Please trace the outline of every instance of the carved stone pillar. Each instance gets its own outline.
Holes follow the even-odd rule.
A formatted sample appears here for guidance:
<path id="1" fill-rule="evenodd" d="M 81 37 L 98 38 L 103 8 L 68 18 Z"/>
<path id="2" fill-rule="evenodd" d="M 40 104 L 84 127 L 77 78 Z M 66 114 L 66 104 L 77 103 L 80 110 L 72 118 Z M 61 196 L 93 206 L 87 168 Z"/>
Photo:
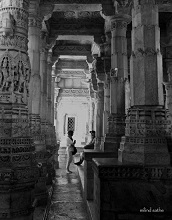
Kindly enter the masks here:
<path id="1" fill-rule="evenodd" d="M 98 150 L 100 149 L 101 143 L 103 136 L 103 120 L 104 104 L 104 83 L 100 82 L 98 82 L 97 99 L 97 109 L 96 113 L 97 111 L 96 118 L 96 144 L 95 149 Z"/>
<path id="2" fill-rule="evenodd" d="M 92 130 L 94 130 L 94 121 L 95 107 L 94 97 L 94 93 L 92 90 L 90 93 L 90 115 L 89 119 L 90 118 L 89 128 L 90 132 Z"/>
<path id="3" fill-rule="evenodd" d="M 97 79 L 98 90 L 97 91 L 97 109 L 96 128 L 97 140 L 96 145 L 96 149 L 101 149 L 101 145 L 104 140 L 104 120 L 104 87 L 105 75 L 104 62 L 103 57 L 99 57 L 95 59 L 93 66 L 95 70 Z M 102 52 L 103 54 L 103 51 Z"/>
<path id="4" fill-rule="evenodd" d="M 54 155 L 55 155 L 54 160 L 54 166 L 56 169 L 59 168 L 59 159 L 58 161 L 59 153 L 58 155 L 59 145 L 60 145 L 58 141 L 57 143 L 57 136 L 56 131 L 57 129 L 55 125 L 56 125 L 55 122 L 56 122 L 55 115 L 55 111 L 56 113 L 57 109 L 55 109 L 55 106 L 56 96 L 58 96 L 58 94 L 56 94 L 55 83 L 56 85 L 55 80 L 55 75 L 54 68 L 52 69 L 51 80 L 51 121 L 53 137 L 52 136 L 53 141 L 52 142 L 53 145 L 55 150 Z"/>
<path id="5" fill-rule="evenodd" d="M 46 165 L 47 155 L 45 141 L 44 137 L 41 134 L 40 110 L 41 92 L 41 88 L 40 65 L 40 36 L 42 24 L 41 26 L 41 20 L 39 16 L 39 2 L 30 1 L 29 10 L 29 14 L 28 37 L 29 41 L 28 46 L 28 51 L 30 59 L 31 65 L 31 78 L 29 86 L 30 93 L 29 100 L 30 123 L 31 129 L 31 134 L 34 141 L 36 154 L 36 159 L 39 165 L 39 169 L 41 170 L 39 179 L 35 187 L 35 194 L 38 201 L 38 204 L 46 202 L 48 194 L 47 192 L 46 181 L 47 170 Z"/>
<path id="6" fill-rule="evenodd" d="M 107 151 L 104 148 L 105 135 L 107 134 L 107 128 L 108 118 L 110 114 L 110 78 L 111 60 L 111 32 L 109 30 L 109 21 L 108 23 L 106 19 L 106 42 L 104 44 L 104 55 L 103 59 L 104 63 L 104 70 L 105 74 L 104 85 L 104 113 L 103 117 L 104 123 L 103 129 L 104 127 L 103 135 L 104 137 L 102 141 L 101 149 L 104 151 Z"/>
<path id="7" fill-rule="evenodd" d="M 158 6 L 152 1 L 134 1 L 134 7 L 132 13 L 132 23 L 133 27 L 132 32 L 132 42 L 131 69 L 130 73 L 131 83 L 131 106 L 126 121 L 125 137 L 123 137 L 120 147 L 118 160 L 123 161 L 151 165 L 166 165 L 170 164 L 170 158 L 167 147 L 166 134 L 167 122 L 168 124 L 166 111 L 163 106 L 164 103 L 163 98 L 162 75 L 162 57 L 160 51 L 160 33 L 158 19 Z"/>
<path id="8" fill-rule="evenodd" d="M 57 144 L 56 133 L 54 119 L 55 121 L 55 76 L 53 71 L 54 71 L 52 68 L 51 79 L 51 124 L 53 127 L 53 145 L 56 145 Z"/>
<path id="9" fill-rule="evenodd" d="M 93 130 L 95 130 L 96 132 L 97 124 L 96 126 L 97 122 L 97 118 L 96 120 L 97 116 L 97 89 L 98 91 L 97 80 L 96 75 L 94 70 L 92 70 L 91 73 L 91 84 L 93 92 L 94 90 L 93 97 L 94 107 L 93 122 Z"/>
<path id="10" fill-rule="evenodd" d="M 28 37 L 28 15 L 29 0 L 16 0 L 10 1 L 2 0 L 0 4 L 0 19 L 1 23 L 0 30 L 0 105 L 0 141 L 1 145 L 0 158 L 0 219 L 21 220 L 32 220 L 34 207 L 33 208 L 34 196 L 34 187 L 38 177 L 38 170 L 34 155 L 35 147 L 30 135 L 28 106 L 29 86 L 31 71 L 30 63 L 27 51 Z"/>
<path id="11" fill-rule="evenodd" d="M 131 106 L 131 94 L 130 87 L 130 83 L 128 79 L 126 79 L 125 82 L 125 112 L 127 116 L 128 111 Z"/>
<path id="12" fill-rule="evenodd" d="M 107 132 L 107 128 L 108 118 L 110 114 L 110 78 L 109 74 L 106 74 L 106 78 L 104 84 L 104 114 L 103 116 L 104 120 L 104 124 L 103 128 L 104 128 L 103 134 L 104 136 Z"/>
<path id="13" fill-rule="evenodd" d="M 46 139 L 46 143 L 47 149 L 48 149 L 52 150 L 53 146 L 53 132 L 52 134 L 53 129 L 53 125 L 51 123 L 51 93 L 52 89 L 51 91 L 52 81 L 52 64 L 53 66 L 52 57 L 52 52 L 49 51 L 48 53 L 47 60 L 47 114 L 46 112 L 47 116 L 47 126 L 48 130 L 47 128 Z"/>
<path id="14" fill-rule="evenodd" d="M 41 51 L 40 56 L 40 65 L 41 83 L 41 109 L 40 113 L 41 119 L 41 132 L 44 136 L 45 137 L 47 130 L 47 96 L 47 66 L 48 48 L 46 46 L 46 33 L 44 32 L 42 32 L 42 36 L 43 38 Z"/>
<path id="15" fill-rule="evenodd" d="M 104 150 L 107 151 L 114 151 L 118 154 L 118 149 L 120 145 L 121 138 L 125 133 L 125 83 L 124 79 L 128 74 L 127 67 L 128 69 L 127 58 L 127 42 L 126 35 L 127 25 L 130 20 L 130 16 L 121 14 L 111 17 L 111 31 L 112 35 L 111 42 L 111 62 L 110 85 L 110 114 L 108 118 L 107 133 L 105 137 Z"/>

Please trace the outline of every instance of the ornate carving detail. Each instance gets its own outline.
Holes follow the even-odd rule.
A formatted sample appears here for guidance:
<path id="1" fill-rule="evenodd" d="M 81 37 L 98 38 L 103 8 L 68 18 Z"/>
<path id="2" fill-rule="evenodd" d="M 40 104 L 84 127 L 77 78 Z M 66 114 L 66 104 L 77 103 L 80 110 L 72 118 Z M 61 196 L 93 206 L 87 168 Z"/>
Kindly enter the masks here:
<path id="1" fill-rule="evenodd" d="M 112 114 L 108 117 L 107 130 L 107 136 L 113 137 L 116 136 L 123 136 L 125 133 L 125 115 L 116 114 Z"/>
<path id="2" fill-rule="evenodd" d="M 31 72 L 30 68 L 30 64 L 28 60 L 23 60 L 22 54 L 20 53 L 14 58 L 10 55 L 8 51 L 3 55 L 1 56 L 0 61 L 0 68 L 1 66 L 0 73 L 0 94 L 5 95 L 3 94 L 8 95 L 8 93 L 13 93 L 14 96 L 12 100 L 7 99 L 2 101 L 9 102 L 18 102 L 20 101 L 24 103 L 26 100 L 29 94 L 28 86 L 29 84 Z M 0 100 L 4 99 L 6 97 L 2 96 Z"/>
<path id="3" fill-rule="evenodd" d="M 15 137 L 20 136 L 28 136 L 30 132 L 29 131 L 28 116 L 27 111 L 25 108 L 21 108 L 11 109 L 10 111 L 7 109 L 1 108 L 0 111 L 0 131 L 1 129 L 0 137 L 7 137 L 11 136 Z M 12 118 L 11 114 L 12 114 L 14 118 Z"/>
<path id="4" fill-rule="evenodd" d="M 28 24 L 29 27 L 36 27 L 40 29 L 42 28 L 42 24 L 41 19 L 33 17 L 29 17 Z"/>
<path id="5" fill-rule="evenodd" d="M 8 12 L 2 12 L 1 17 L 0 15 L 0 19 L 2 19 L 0 23 L 0 32 L 2 32 L 2 35 L 5 36 L 12 36 L 14 35 L 15 25 L 15 21 L 13 15 L 12 15 Z"/>
<path id="6" fill-rule="evenodd" d="M 93 167 L 96 173 L 97 171 L 100 179 L 101 178 L 104 178 L 109 179 L 107 178 L 122 179 L 133 179 L 152 180 L 160 180 L 165 179 L 172 180 L 172 168 L 170 167 L 160 167 L 148 166 L 150 167 L 143 166 L 129 166 L 131 167 L 125 166 L 106 167 L 103 167 L 99 166 L 98 171 L 97 170 L 96 168 L 97 168 L 95 164 L 94 163 Z"/>
<path id="7" fill-rule="evenodd" d="M 127 25 L 128 23 L 126 21 L 114 19 L 115 20 L 112 20 L 111 26 L 111 30 L 118 29 L 127 29 Z"/>
<path id="8" fill-rule="evenodd" d="M 115 14 L 131 14 L 131 10 L 133 2 L 132 0 L 113 0 L 115 9 Z"/>
<path id="9" fill-rule="evenodd" d="M 27 9 L 29 5 L 29 0 L 7 0 L 9 1 L 5 0 L 1 0 L 0 4 L 0 8 L 12 7 L 17 8 Z"/>
<path id="10" fill-rule="evenodd" d="M 154 48 L 146 48 L 144 51 L 142 48 L 138 48 L 137 51 L 133 52 L 132 53 L 133 56 L 149 56 L 156 55 L 160 53 L 160 50 L 159 49 L 155 50 Z"/>
<path id="11" fill-rule="evenodd" d="M 14 48 L 22 51 L 26 51 L 28 47 L 27 45 L 28 41 L 27 38 L 15 35 L 12 39 L 10 36 L 2 36 L 1 34 L 0 39 L 0 45 L 2 49 L 7 49 L 5 48 L 12 49 Z"/>
<path id="12" fill-rule="evenodd" d="M 157 109 L 153 109 L 149 108 L 146 109 L 132 108 L 128 111 L 128 115 L 126 121 L 126 127 L 125 134 L 126 136 L 135 137 L 161 137 L 163 138 L 168 135 L 167 134 L 166 129 L 170 122 L 166 118 L 166 114 L 165 110 L 161 109 L 162 108 Z"/>
<path id="13" fill-rule="evenodd" d="M 2 9 L 6 11 L 2 13 L 0 15 L 0 27 L 3 28 L 3 24 L 2 20 L 4 15 L 2 14 L 5 13 L 10 14 L 9 19 L 8 26 L 12 32 L 14 32 L 14 28 L 24 28 L 26 31 L 28 27 L 28 13 L 24 10 L 20 8 L 14 8 L 10 7 L 8 8 Z"/>
<path id="14" fill-rule="evenodd" d="M 89 90 L 87 89 L 61 89 L 59 93 L 60 96 L 89 96 Z"/>

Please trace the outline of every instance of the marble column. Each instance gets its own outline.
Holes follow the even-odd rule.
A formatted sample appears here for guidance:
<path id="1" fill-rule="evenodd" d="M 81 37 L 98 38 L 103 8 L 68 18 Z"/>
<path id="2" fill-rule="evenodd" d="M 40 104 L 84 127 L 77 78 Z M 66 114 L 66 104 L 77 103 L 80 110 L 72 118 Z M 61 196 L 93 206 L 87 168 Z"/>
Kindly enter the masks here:
<path id="1" fill-rule="evenodd" d="M 46 32 L 42 32 L 42 46 L 40 54 L 40 66 L 41 84 L 41 109 L 40 113 L 41 119 L 41 132 L 44 136 L 46 140 L 47 124 L 47 108 L 48 110 L 47 101 L 47 64 L 48 50 L 46 42 Z"/>
<path id="2" fill-rule="evenodd" d="M 41 27 L 42 27 L 41 23 L 41 19 L 39 16 L 39 2 L 31 1 L 30 0 L 29 13 L 28 37 L 29 41 L 28 46 L 28 51 L 30 59 L 31 67 L 31 77 L 29 87 L 30 92 L 29 101 L 29 106 L 31 129 L 31 134 L 34 141 L 36 154 L 36 158 L 40 171 L 40 176 L 35 186 L 35 194 L 38 201 L 37 205 L 38 204 L 46 202 L 48 194 L 46 184 L 46 177 L 47 173 L 46 162 L 46 156 L 47 154 L 46 149 L 45 140 L 41 134 L 40 110 L 41 92 L 41 88 L 40 65 L 40 39 Z"/>
<path id="3" fill-rule="evenodd" d="M 89 119 L 90 117 L 89 130 L 91 130 L 89 131 L 94 130 L 94 114 L 95 108 L 94 97 L 94 93 L 93 91 L 90 97 L 90 115 Z"/>
<path id="4" fill-rule="evenodd" d="M 105 75 L 104 82 L 104 111 L 103 118 L 104 122 L 103 131 L 103 137 L 104 135 L 103 141 L 101 145 L 101 149 L 104 151 L 106 151 L 104 148 L 105 136 L 107 133 L 107 128 L 108 118 L 110 114 L 110 79 L 111 61 L 111 33 L 109 29 L 109 22 L 108 24 L 106 19 L 106 32 L 105 37 L 106 35 L 106 41 L 104 44 L 104 58 L 103 56 L 104 68 Z"/>
<path id="5" fill-rule="evenodd" d="M 158 6 L 152 1 L 134 1 L 132 13 L 132 49 L 130 73 L 131 85 L 131 104 L 126 121 L 125 137 L 122 137 L 122 140 L 119 151 L 119 161 L 123 161 L 149 165 L 170 165 L 170 156 L 167 147 L 166 133 L 167 125 L 168 124 L 166 111 L 164 108 L 163 92 L 162 81 L 163 83 L 162 74 L 162 56 L 160 52 L 160 33 L 158 17 Z"/>
<path id="6" fill-rule="evenodd" d="M 53 144 L 55 145 L 57 144 L 56 135 L 55 125 L 54 121 L 55 117 L 55 75 L 53 73 L 53 69 L 52 67 L 51 78 L 51 124 L 53 128 L 53 135 L 54 133 L 53 137 L 54 136 L 53 140 Z"/>
<path id="7" fill-rule="evenodd" d="M 95 72 L 95 70 L 92 70 L 91 73 L 91 83 L 92 89 L 94 93 L 93 93 L 94 109 L 93 122 L 94 122 L 93 126 L 93 130 L 97 131 L 96 130 L 97 126 L 97 118 L 96 120 L 97 114 L 97 92 L 98 88 L 97 84 L 97 80 Z"/>
<path id="8" fill-rule="evenodd" d="M 30 132 L 30 125 L 28 108 L 29 84 L 31 74 L 31 70 L 28 52 L 28 34 L 29 0 L 14 0 L 12 1 L 2 0 L 0 4 L 0 19 L 1 23 L 0 32 L 0 108 L 0 144 L 1 142 L 0 161 L 0 219 L 21 220 L 32 220 L 35 202 L 34 189 L 35 183 L 38 178 L 38 170 L 35 158 L 35 147 Z"/>
<path id="9" fill-rule="evenodd" d="M 53 136 L 53 132 L 52 134 L 53 128 L 51 122 L 51 95 L 52 89 L 51 91 L 52 81 L 52 64 L 53 66 L 52 57 L 52 52 L 50 51 L 48 52 L 47 61 L 47 128 L 46 139 L 46 143 L 47 149 L 53 150 L 53 142 L 52 144 Z"/>
<path id="10" fill-rule="evenodd" d="M 128 111 L 131 106 L 131 97 L 130 84 L 129 79 L 126 78 L 125 81 L 125 113 L 127 116 Z"/>
<path id="11" fill-rule="evenodd" d="M 110 114 L 110 78 L 109 74 L 106 74 L 106 78 L 104 84 L 104 108 L 103 119 L 104 123 L 103 130 L 104 128 L 103 133 L 103 135 L 104 137 L 107 132 L 107 128 L 108 118 Z M 104 152 L 104 149 L 103 150 Z"/>
<path id="12" fill-rule="evenodd" d="M 54 70 L 52 67 L 51 78 L 51 117 L 52 133 L 53 133 L 52 138 L 53 139 L 52 144 L 54 147 L 54 167 L 55 169 L 59 168 L 59 159 L 58 161 L 59 156 L 58 152 L 60 145 L 59 141 L 58 143 L 57 140 L 55 125 L 54 121 L 55 119 L 55 83 L 56 85 L 55 81 L 55 77 Z"/>
<path id="13" fill-rule="evenodd" d="M 120 144 L 121 138 L 125 133 L 125 78 L 128 74 L 127 51 L 127 42 L 126 35 L 127 25 L 130 20 L 130 16 L 121 14 L 111 17 L 111 36 L 112 34 L 111 43 L 111 61 L 110 84 L 110 114 L 108 118 L 107 132 L 105 136 L 104 151 L 114 151 L 117 155 Z"/>
<path id="14" fill-rule="evenodd" d="M 104 104 L 104 83 L 102 82 L 98 82 L 97 98 L 96 115 L 96 144 L 95 148 L 96 150 L 100 150 L 101 146 L 101 142 L 103 137 L 103 120 Z"/>

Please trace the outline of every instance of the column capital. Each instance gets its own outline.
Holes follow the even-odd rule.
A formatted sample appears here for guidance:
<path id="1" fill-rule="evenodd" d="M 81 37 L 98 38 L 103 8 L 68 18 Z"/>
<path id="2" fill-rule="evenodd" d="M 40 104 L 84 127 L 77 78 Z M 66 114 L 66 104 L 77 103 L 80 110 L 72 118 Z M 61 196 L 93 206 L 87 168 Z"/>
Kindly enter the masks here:
<path id="1" fill-rule="evenodd" d="M 41 17 L 36 16 L 32 14 L 29 14 L 28 23 L 28 27 L 36 27 L 40 29 L 42 28 L 42 21 Z"/>
<path id="2" fill-rule="evenodd" d="M 127 29 L 127 25 L 131 22 L 131 16 L 126 14 L 119 14 L 117 15 L 111 16 L 110 20 L 111 24 L 111 31 L 118 29 Z"/>

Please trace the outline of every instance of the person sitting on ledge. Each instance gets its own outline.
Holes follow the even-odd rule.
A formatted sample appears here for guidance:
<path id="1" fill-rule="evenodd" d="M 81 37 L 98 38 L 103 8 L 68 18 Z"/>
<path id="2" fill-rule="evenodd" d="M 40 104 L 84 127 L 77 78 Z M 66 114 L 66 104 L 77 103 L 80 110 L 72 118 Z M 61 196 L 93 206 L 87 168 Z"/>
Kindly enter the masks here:
<path id="1" fill-rule="evenodd" d="M 95 141 L 95 131 L 91 130 L 93 131 L 90 131 L 91 135 L 91 142 L 90 140 L 89 144 L 85 145 L 84 148 L 85 149 L 94 149 Z M 83 163 L 84 159 L 83 151 L 80 155 L 80 160 L 77 162 L 73 164 L 77 165 L 81 165 Z"/>

